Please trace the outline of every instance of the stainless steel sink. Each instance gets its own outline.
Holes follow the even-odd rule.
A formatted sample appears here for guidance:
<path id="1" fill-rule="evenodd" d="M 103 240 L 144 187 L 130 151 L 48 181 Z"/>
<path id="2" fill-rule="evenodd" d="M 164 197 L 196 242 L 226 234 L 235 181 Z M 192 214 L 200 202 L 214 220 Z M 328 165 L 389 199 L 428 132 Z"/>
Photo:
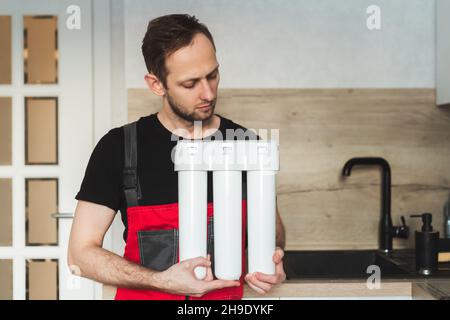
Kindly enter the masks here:
<path id="1" fill-rule="evenodd" d="M 408 277 L 410 273 L 397 264 L 384 254 L 375 250 L 359 250 L 355 251 L 285 251 L 284 266 L 287 278 L 288 279 L 323 278 L 323 279 L 338 278 L 362 278 L 367 279 L 374 271 L 368 272 L 368 267 L 374 265 L 380 267 L 381 278 L 389 278 Z"/>

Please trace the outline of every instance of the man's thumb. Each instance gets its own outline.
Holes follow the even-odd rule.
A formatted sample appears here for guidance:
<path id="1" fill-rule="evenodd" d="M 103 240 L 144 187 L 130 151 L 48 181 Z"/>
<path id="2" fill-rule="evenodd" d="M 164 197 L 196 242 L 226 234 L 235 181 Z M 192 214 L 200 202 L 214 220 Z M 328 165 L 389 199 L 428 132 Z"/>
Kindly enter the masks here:
<path id="1" fill-rule="evenodd" d="M 210 261 L 204 257 L 200 257 L 202 256 L 190 259 L 190 266 L 193 268 L 200 266 L 208 267 L 211 265 L 211 261 Z"/>

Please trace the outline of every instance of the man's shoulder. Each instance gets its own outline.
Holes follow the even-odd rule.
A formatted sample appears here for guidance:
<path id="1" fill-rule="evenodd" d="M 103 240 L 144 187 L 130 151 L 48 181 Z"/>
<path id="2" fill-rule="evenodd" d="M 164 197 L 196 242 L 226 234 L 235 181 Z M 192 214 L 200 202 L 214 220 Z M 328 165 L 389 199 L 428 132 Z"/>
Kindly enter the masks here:
<path id="1" fill-rule="evenodd" d="M 136 124 L 137 127 L 145 127 L 150 120 L 151 116 L 144 116 L 146 117 L 141 117 L 137 120 L 130 122 L 126 123 L 123 125 L 115 127 L 111 129 L 104 135 L 102 139 L 105 139 L 109 141 L 113 141 L 118 142 L 123 141 L 124 135 L 124 127 L 132 124 Z"/>
<path id="2" fill-rule="evenodd" d="M 248 140 L 246 139 L 253 140 L 258 140 L 259 138 L 256 133 L 254 129 L 250 129 L 228 118 L 218 115 L 221 119 L 221 127 L 223 131 L 222 133 L 226 135 L 226 140 Z"/>
<path id="3" fill-rule="evenodd" d="M 118 143 L 123 140 L 124 133 L 123 128 L 125 125 L 122 126 L 113 128 L 108 131 L 100 140 L 106 143 L 114 143 L 114 144 Z"/>
<path id="4" fill-rule="evenodd" d="M 94 154 L 100 154 L 117 155 L 123 152 L 124 146 L 124 133 L 123 126 L 119 126 L 121 127 L 116 127 L 111 129 L 100 138 L 97 143 L 94 150 Z"/>
<path id="5" fill-rule="evenodd" d="M 123 125 L 115 127 L 111 129 L 100 139 L 99 143 L 109 146 L 115 146 L 116 149 L 124 149 L 124 138 L 125 134 L 124 127 L 135 123 L 138 137 L 144 134 L 150 134 L 147 132 L 151 126 L 154 126 L 154 122 L 152 118 L 153 114 L 148 116 L 141 117 L 137 120 L 123 124 Z"/>
<path id="6" fill-rule="evenodd" d="M 221 127 L 223 127 L 225 129 L 240 129 L 247 130 L 247 128 L 242 125 L 239 124 L 230 119 L 225 117 L 218 114 L 217 114 L 221 119 Z"/>

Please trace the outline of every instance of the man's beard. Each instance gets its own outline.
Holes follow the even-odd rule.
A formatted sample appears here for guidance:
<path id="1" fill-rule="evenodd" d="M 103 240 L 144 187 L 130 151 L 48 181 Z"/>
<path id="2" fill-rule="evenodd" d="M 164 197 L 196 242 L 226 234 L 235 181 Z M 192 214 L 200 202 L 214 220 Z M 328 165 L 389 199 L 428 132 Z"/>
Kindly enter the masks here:
<path id="1" fill-rule="evenodd" d="M 204 113 L 201 115 L 196 113 L 196 111 L 189 112 L 184 108 L 177 104 L 172 97 L 168 94 L 167 93 L 167 98 L 169 106 L 170 106 L 172 111 L 179 117 L 184 120 L 192 122 L 197 121 L 204 121 L 208 120 L 213 116 L 216 103 L 216 99 L 215 99 L 210 103 L 211 107 L 206 114 Z"/>

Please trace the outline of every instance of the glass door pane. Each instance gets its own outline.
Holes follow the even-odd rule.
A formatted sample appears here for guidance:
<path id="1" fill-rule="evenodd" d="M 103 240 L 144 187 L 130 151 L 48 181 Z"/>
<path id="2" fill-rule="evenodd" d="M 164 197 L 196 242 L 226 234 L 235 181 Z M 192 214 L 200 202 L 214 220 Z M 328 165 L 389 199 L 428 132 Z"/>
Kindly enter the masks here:
<path id="1" fill-rule="evenodd" d="M 12 99 L 9 97 L 0 97 L 0 165 L 12 165 L 12 104 Z"/>
<path id="2" fill-rule="evenodd" d="M 12 300 L 13 296 L 13 290 L 12 283 L 13 279 L 12 274 L 13 274 L 12 265 L 12 260 L 0 260 L 0 301 L 3 300 Z"/>
<path id="3" fill-rule="evenodd" d="M 11 44 L 12 46 L 11 38 L 12 40 L 11 31 L 11 16 L 0 16 L 0 77 L 0 84 L 11 84 L 11 79 L 12 75 L 11 70 Z"/>
<path id="4" fill-rule="evenodd" d="M 6 179 L 2 178 L 0 181 L 0 246 L 12 246 L 12 183 L 11 179 Z"/>
<path id="5" fill-rule="evenodd" d="M 54 219 L 51 215 L 58 212 L 58 179 L 26 179 L 26 211 L 27 215 L 26 224 L 26 245 L 58 245 L 58 219 Z"/>
<path id="6" fill-rule="evenodd" d="M 27 300 L 58 300 L 59 295 L 58 290 L 59 283 L 58 278 L 58 260 L 27 260 Z"/>
<path id="7" fill-rule="evenodd" d="M 26 111 L 25 117 L 26 119 L 26 165 L 47 164 L 58 164 L 58 121 L 57 98 L 51 97 L 27 97 L 25 101 Z"/>
<path id="8" fill-rule="evenodd" d="M 57 39 L 57 17 L 53 16 L 24 16 L 24 58 L 25 84 L 56 84 L 58 81 L 57 72 L 58 62 Z"/>

